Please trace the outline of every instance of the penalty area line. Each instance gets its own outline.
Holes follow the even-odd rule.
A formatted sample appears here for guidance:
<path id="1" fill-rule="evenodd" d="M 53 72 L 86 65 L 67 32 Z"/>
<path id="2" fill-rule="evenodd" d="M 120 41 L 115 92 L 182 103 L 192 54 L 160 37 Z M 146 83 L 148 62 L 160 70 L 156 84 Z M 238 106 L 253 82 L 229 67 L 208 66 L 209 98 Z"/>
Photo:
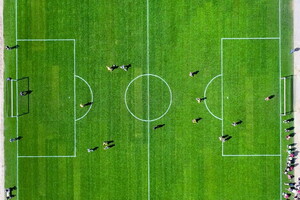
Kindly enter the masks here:
<path id="1" fill-rule="evenodd" d="M 260 37 L 262 38 L 258 37 L 256 38 L 221 38 L 221 40 L 270 40 L 275 39 L 273 40 L 278 40 L 281 38 L 279 37 Z"/>
<path id="2" fill-rule="evenodd" d="M 221 156 L 228 157 L 279 157 L 282 155 L 278 154 L 258 154 L 254 155 L 256 154 L 250 155 L 241 155 L 243 154 L 239 155 L 235 155 L 225 154 Z"/>
<path id="3" fill-rule="evenodd" d="M 221 74 L 220 74 L 216 76 L 210 80 L 206 87 L 204 91 L 204 97 L 208 97 L 206 95 L 207 90 L 209 86 L 212 82 L 213 80 L 223 75 Z M 208 107 L 206 101 L 204 101 L 205 106 L 208 111 L 212 116 L 216 118 L 216 119 L 223 120 L 222 118 L 218 117 L 212 113 L 210 109 Z"/>
<path id="4" fill-rule="evenodd" d="M 27 42 L 33 41 L 31 42 L 38 41 L 46 41 L 44 42 L 51 41 L 71 41 L 75 42 L 75 39 L 17 39 L 17 41 L 29 41 Z"/>
<path id="5" fill-rule="evenodd" d="M 52 158 L 67 157 L 77 157 L 74 155 L 70 155 L 68 156 L 18 156 L 18 158 Z"/>
<path id="6" fill-rule="evenodd" d="M 77 75 L 74 76 L 77 78 L 78 78 L 84 82 L 88 87 L 90 91 L 91 95 L 91 102 L 95 101 L 94 100 L 94 97 L 93 92 L 91 87 L 87 81 L 81 77 Z M 79 118 L 75 119 L 75 121 L 78 121 L 85 117 L 90 111 L 93 105 L 92 103 L 89 107 L 89 108 L 85 114 Z M 76 91 L 75 92 L 76 94 Z"/>

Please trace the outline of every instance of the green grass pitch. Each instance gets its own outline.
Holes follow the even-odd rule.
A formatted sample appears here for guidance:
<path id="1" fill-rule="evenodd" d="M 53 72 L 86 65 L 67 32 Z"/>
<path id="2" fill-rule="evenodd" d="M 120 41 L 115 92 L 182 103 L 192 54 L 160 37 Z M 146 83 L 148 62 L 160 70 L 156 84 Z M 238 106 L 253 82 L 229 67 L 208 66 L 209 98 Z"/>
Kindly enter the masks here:
<path id="1" fill-rule="evenodd" d="M 5 52 L 5 76 L 21 80 L 5 83 L 5 135 L 6 187 L 17 185 L 16 199 L 21 200 L 81 200 L 85 199 L 144 200 L 173 200 L 182 199 L 235 200 L 280 199 L 284 189 L 282 185 L 287 179 L 283 172 L 286 157 L 285 146 L 293 141 L 285 141 L 283 129 L 293 125 L 280 122 L 293 116 L 280 116 L 283 110 L 283 89 L 281 77 L 292 75 L 292 58 L 289 51 L 292 46 L 291 0 L 158 0 L 146 1 L 94 0 L 84 1 L 60 0 L 4 0 L 4 27 L 5 45 L 20 45 L 17 49 Z M 121 69 L 110 72 L 105 67 L 113 65 L 132 64 L 127 72 Z M 106 140 L 114 140 L 116 146 L 105 151 L 101 143 Z M 291 107 L 290 79 L 287 79 L 287 108 Z M 221 134 L 233 136 L 227 142 L 221 143 L 218 138 Z M 205 95 L 207 99 L 199 105 L 194 98 Z M 19 96 L 20 91 L 33 90 L 29 96 Z M 22 136 L 21 141 L 10 143 L 9 138 Z M 243 124 L 233 127 L 230 123 L 241 119 Z M 78 105 L 91 101 L 93 105 L 82 108 Z M 189 72 L 200 70 L 196 77 L 189 77 Z M 202 117 L 198 124 L 193 124 L 191 119 Z M 263 99 L 270 95 L 276 95 L 270 102 Z M 157 124 L 166 124 L 161 129 L 153 130 Z M 98 150 L 88 153 L 87 149 L 97 146 Z"/>

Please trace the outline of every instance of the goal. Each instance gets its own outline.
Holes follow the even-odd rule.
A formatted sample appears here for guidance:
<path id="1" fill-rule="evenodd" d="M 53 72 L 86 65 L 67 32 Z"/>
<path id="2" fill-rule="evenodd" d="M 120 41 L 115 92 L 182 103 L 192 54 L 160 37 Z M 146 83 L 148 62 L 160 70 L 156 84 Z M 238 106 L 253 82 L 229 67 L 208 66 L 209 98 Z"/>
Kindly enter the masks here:
<path id="1" fill-rule="evenodd" d="M 5 93 L 6 95 L 5 102 L 6 112 L 8 117 L 18 117 L 29 113 L 29 96 L 31 95 L 26 95 L 20 96 L 20 94 L 26 92 L 30 91 L 29 88 L 29 77 L 24 77 L 20 79 L 7 78 L 6 81 L 6 89 Z"/>
<path id="2" fill-rule="evenodd" d="M 281 115 L 284 116 L 285 116 L 293 112 L 293 76 L 284 76 L 286 77 L 281 77 L 281 84 L 283 84 L 283 93 L 282 97 L 283 103 L 282 107 L 283 106 Z"/>

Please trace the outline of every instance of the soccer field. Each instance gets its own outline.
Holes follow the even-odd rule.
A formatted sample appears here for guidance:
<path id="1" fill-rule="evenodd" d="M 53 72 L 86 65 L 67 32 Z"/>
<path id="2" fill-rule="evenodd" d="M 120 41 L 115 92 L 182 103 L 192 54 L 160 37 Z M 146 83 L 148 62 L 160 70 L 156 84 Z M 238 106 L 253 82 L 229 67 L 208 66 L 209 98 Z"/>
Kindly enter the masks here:
<path id="1" fill-rule="evenodd" d="M 181 199 L 236 200 L 281 199 L 285 188 L 283 183 L 288 181 L 283 173 L 287 156 L 285 146 L 294 142 L 285 140 L 284 130 L 294 124 L 282 124 L 282 120 L 292 118 L 288 113 L 292 108 L 291 78 L 281 79 L 292 75 L 292 58 L 289 52 L 292 46 L 292 34 L 291 1 L 271 0 L 162 0 L 146 1 L 94 0 L 76 2 L 71 0 L 5 0 L 4 5 L 4 33 L 6 45 L 20 45 L 16 49 L 5 52 L 5 76 L 14 79 L 5 83 L 5 137 L 6 187 L 17 186 L 15 199 L 22 200 L 79 200 L 87 199 L 142 200 L 146 199 L 173 200 Z M 111 72 L 105 66 L 132 64 L 128 71 L 119 68 Z M 104 150 L 102 142 L 113 140 L 114 147 Z M 230 139 L 224 143 L 218 139 L 222 136 L 229 135 Z M 30 94 L 21 97 L 20 92 L 30 90 Z M 12 142 L 8 139 L 20 136 L 20 140 Z M 88 148 L 99 147 L 93 152 L 87 152 Z M 266 96 L 275 95 L 271 100 L 265 101 Z M 207 98 L 198 104 L 196 98 Z M 188 73 L 199 71 L 193 78 Z M 238 126 L 231 126 L 236 121 L 242 121 Z M 201 118 L 198 123 L 191 123 L 196 118 Z M 89 102 L 93 104 L 83 107 L 79 106 Z M 153 128 L 164 123 L 162 128 Z"/>

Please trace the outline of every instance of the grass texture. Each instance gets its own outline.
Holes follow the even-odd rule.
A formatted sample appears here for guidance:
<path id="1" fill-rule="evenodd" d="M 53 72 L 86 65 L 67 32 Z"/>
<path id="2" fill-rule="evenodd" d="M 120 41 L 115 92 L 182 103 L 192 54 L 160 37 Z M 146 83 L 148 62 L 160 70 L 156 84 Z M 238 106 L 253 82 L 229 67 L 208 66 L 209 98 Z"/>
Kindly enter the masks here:
<path id="1" fill-rule="evenodd" d="M 292 58 L 289 52 L 291 45 L 291 1 L 269 0 L 161 0 L 146 1 L 93 0 L 77 2 L 69 0 L 17 0 L 4 2 L 5 45 L 19 44 L 19 49 L 5 52 L 5 76 L 23 80 L 11 83 L 14 93 L 10 94 L 10 85 L 6 82 L 5 116 L 9 115 L 12 106 L 14 115 L 22 115 L 17 118 L 5 117 L 6 181 L 7 186 L 17 185 L 17 199 L 47 200 L 92 199 L 136 200 L 147 199 L 173 200 L 178 199 L 236 200 L 247 199 L 279 199 L 283 188 L 281 183 L 287 180 L 282 174 L 286 155 L 283 149 L 287 143 L 281 131 L 291 125 L 282 125 L 280 121 L 292 116 L 281 117 L 283 93 L 280 77 L 291 75 Z M 133 66 L 126 72 L 120 68 L 110 73 L 105 66 L 129 64 Z M 116 146 L 105 151 L 101 143 L 106 140 L 113 140 Z M 232 138 L 223 144 L 217 138 L 228 133 Z M 194 98 L 204 96 L 205 91 L 207 99 L 199 105 Z M 17 136 L 24 137 L 19 141 L 11 144 L 8 139 Z M 33 90 L 29 96 L 19 96 L 20 91 Z M 93 105 L 82 108 L 78 104 L 91 101 Z M 233 127 L 230 123 L 241 119 L 243 124 Z M 270 38 L 275 39 L 225 39 L 220 38 Z M 188 77 L 191 71 L 200 71 L 195 77 Z M 87 148 L 100 147 L 97 151 L 88 153 Z M 276 95 L 270 102 L 263 99 L 270 95 Z M 73 39 L 56 41 L 43 41 L 43 39 Z M 153 129 L 157 124 L 166 124 L 161 129 Z M 193 124 L 191 119 L 202 118 L 197 124 Z M 42 39 L 42 41 L 26 41 L 21 39 Z M 240 155 L 273 155 L 269 156 L 244 156 Z M 289 89 L 287 95 L 292 95 Z"/>

